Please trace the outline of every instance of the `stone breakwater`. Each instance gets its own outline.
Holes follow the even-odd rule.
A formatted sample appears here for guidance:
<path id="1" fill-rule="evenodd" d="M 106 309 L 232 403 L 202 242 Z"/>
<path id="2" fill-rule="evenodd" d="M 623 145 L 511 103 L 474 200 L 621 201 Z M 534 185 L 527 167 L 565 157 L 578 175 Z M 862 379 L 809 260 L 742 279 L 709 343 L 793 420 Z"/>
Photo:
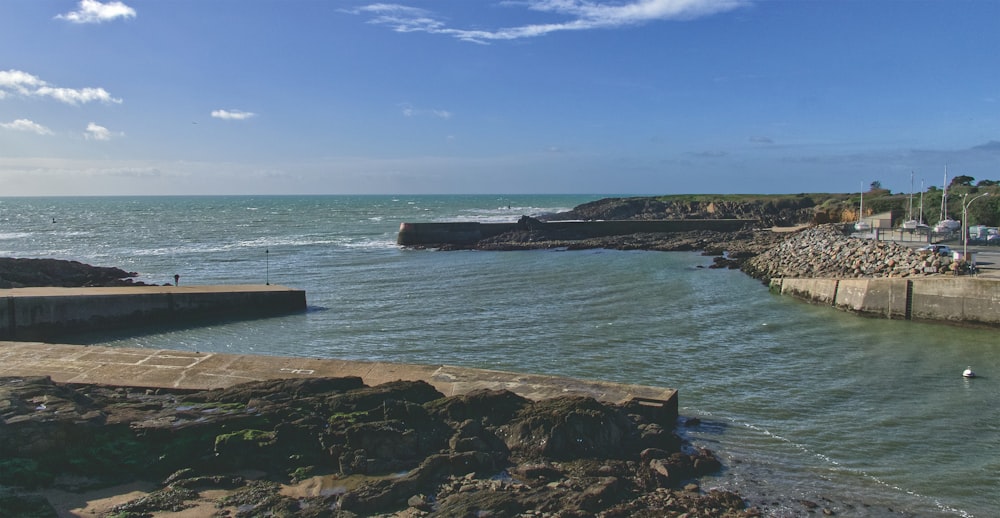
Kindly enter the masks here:
<path id="1" fill-rule="evenodd" d="M 767 282 L 773 278 L 813 278 L 820 277 L 847 278 L 920 277 L 953 272 L 960 268 L 961 264 L 950 257 L 912 249 L 896 243 L 848 237 L 840 229 L 839 225 L 821 225 L 792 234 L 782 241 L 745 262 L 741 269 L 749 275 Z"/>

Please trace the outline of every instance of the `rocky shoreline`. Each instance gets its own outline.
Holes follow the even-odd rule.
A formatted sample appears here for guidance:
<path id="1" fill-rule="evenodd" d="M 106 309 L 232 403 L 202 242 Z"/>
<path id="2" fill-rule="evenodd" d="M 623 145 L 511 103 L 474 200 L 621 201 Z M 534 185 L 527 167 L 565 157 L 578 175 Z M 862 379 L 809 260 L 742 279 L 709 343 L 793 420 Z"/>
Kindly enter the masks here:
<path id="1" fill-rule="evenodd" d="M 135 480 L 150 481 L 143 495 L 77 511 L 89 516 L 148 517 L 195 509 L 202 516 L 399 516 L 516 516 L 601 517 L 668 516 L 741 517 L 761 515 L 734 493 L 700 489 L 696 478 L 722 468 L 710 451 L 692 448 L 678 437 L 674 422 L 659 422 L 657 414 L 639 403 L 614 405 L 575 395 L 533 402 L 510 392 L 484 390 L 448 398 L 426 383 L 398 381 L 370 387 L 354 377 L 261 381 L 206 392 L 54 383 L 46 377 L 0 379 L 0 506 L 7 516 L 60 516 L 48 496 L 55 490 L 80 493 Z"/>
<path id="2" fill-rule="evenodd" d="M 846 278 L 914 277 L 960 273 L 965 266 L 951 257 L 916 250 L 896 243 L 850 237 L 842 223 L 818 223 L 822 218 L 809 207 L 772 207 L 768 211 L 760 204 L 669 204 L 646 198 L 601 200 L 578 207 L 571 211 L 547 216 L 543 220 L 600 220 L 604 219 L 643 220 L 656 218 L 677 219 L 703 218 L 708 219 L 757 217 L 758 226 L 728 233 L 708 230 L 670 233 L 641 233 L 595 237 L 567 235 L 565 231 L 551 230 L 539 219 L 523 216 L 514 230 L 472 243 L 422 246 L 445 251 L 460 250 L 508 251 L 538 249 L 559 249 L 572 250 L 597 249 L 667 251 L 697 251 L 714 258 L 711 268 L 737 268 L 766 283 L 772 278 L 782 277 L 803 278 L 825 277 Z M 761 222 L 781 223 L 796 226 L 760 228 Z"/>
<path id="3" fill-rule="evenodd" d="M 138 274 L 134 272 L 127 272 L 119 268 L 91 266 L 80 262 L 52 259 L 14 258 L 0 257 L 0 289 L 32 287 L 104 287 L 141 285 L 145 283 L 133 281 Z"/>

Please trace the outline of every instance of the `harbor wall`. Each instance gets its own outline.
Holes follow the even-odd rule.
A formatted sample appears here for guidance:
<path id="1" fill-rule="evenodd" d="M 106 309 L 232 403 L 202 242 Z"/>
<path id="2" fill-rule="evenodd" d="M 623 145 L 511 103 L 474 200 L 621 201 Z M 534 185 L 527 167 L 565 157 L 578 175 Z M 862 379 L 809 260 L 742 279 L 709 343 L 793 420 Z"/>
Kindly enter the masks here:
<path id="1" fill-rule="evenodd" d="M 641 233 L 671 233 L 700 230 L 727 231 L 736 231 L 754 224 L 756 220 L 732 219 L 720 219 L 710 220 L 701 219 L 697 220 L 661 220 L 649 221 L 639 220 L 534 222 L 526 226 L 516 222 L 504 223 L 458 222 L 418 223 L 405 222 L 401 223 L 396 243 L 405 246 L 455 244 L 472 244 L 511 231 L 520 229 L 538 230 L 556 235 L 563 234 L 569 239 L 582 239 L 595 237 Z"/>
<path id="2" fill-rule="evenodd" d="M 280 286 L 199 286 L 185 287 L 159 286 L 137 286 L 118 288 L 25 288 L 0 290 L 0 295 L 6 300 L 0 301 L 0 340 L 37 340 L 42 341 L 68 337 L 74 333 L 119 330 L 147 326 L 186 326 L 221 320 L 233 320 L 274 316 L 306 311 L 305 292 Z"/>
<path id="3" fill-rule="evenodd" d="M 996 326 L 1000 326 L 1000 280 L 993 279 L 957 278 L 944 278 L 932 283 L 928 282 L 914 283 L 913 288 L 912 317 L 918 320 L 944 320 L 956 322 L 972 322 Z"/>
<path id="4" fill-rule="evenodd" d="M 385 362 L 365 362 L 335 359 L 274 356 L 100 346 L 0 341 L 4 362 L 0 362 L 0 377 L 17 376 L 47 376 L 58 382 L 201 390 L 219 389 L 250 381 L 358 376 L 370 387 L 399 380 L 423 380 L 446 395 L 465 394 L 479 390 L 507 390 L 536 401 L 573 394 L 613 403 L 633 402 L 645 408 L 645 414 L 662 416 L 659 422 L 672 427 L 678 415 L 678 390 L 670 388 L 635 385 L 525 373 L 518 373 L 444 365 L 425 365 Z"/>
<path id="5" fill-rule="evenodd" d="M 1000 326 L 1000 279 L 940 276 L 914 279 L 891 278 L 859 279 L 812 278 L 808 279 L 778 278 L 772 279 L 770 287 L 773 292 L 791 296 L 814 303 L 830 305 L 838 309 L 881 318 L 944 322 L 958 324 Z"/>

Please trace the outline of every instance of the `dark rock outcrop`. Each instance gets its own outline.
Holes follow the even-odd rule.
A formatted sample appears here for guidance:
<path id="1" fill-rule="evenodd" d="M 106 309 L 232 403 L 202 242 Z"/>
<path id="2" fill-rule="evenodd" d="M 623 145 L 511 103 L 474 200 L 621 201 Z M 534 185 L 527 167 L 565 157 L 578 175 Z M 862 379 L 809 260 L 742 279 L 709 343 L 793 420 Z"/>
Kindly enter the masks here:
<path id="1" fill-rule="evenodd" d="M 511 516 L 530 510 L 576 516 L 666 515 L 681 509 L 703 516 L 751 516 L 740 497 L 730 493 L 701 493 L 692 480 L 722 468 L 710 452 L 684 450 L 670 423 L 658 423 L 629 405 L 610 405 L 585 397 L 565 397 L 533 402 L 506 391 L 480 391 L 446 398 L 427 383 L 398 381 L 368 388 L 356 378 L 275 380 L 249 383 L 222 390 L 196 392 L 62 384 L 43 378 L 0 378 L 0 501 L 36 510 L 41 506 L 33 488 L 66 486 L 65 477 L 88 478 L 92 487 L 128 480 L 151 479 L 162 481 L 157 491 L 117 507 L 114 512 L 136 516 L 164 510 L 182 510 L 205 489 L 226 490 L 217 506 L 236 506 L 257 516 L 362 516 L 402 512 L 409 516 Z M 353 482 L 343 490 L 317 496 L 293 497 L 282 493 L 281 485 L 321 476 Z M 253 470 L 264 475 L 247 479 L 239 470 Z"/>
<path id="2" fill-rule="evenodd" d="M 134 272 L 127 272 L 118 268 L 93 266 L 74 261 L 50 259 L 0 258 L 0 288 L 41 287 L 92 287 L 142 285 L 133 280 L 138 274 Z"/>
<path id="3" fill-rule="evenodd" d="M 762 227 L 781 226 L 792 226 L 816 222 L 816 204 L 812 197 L 801 195 L 771 200 L 730 201 L 722 199 L 710 201 L 674 201 L 651 197 L 607 198 L 580 205 L 569 211 L 544 216 L 546 221 L 571 220 L 661 220 L 684 219 L 750 219 L 759 221 Z"/>

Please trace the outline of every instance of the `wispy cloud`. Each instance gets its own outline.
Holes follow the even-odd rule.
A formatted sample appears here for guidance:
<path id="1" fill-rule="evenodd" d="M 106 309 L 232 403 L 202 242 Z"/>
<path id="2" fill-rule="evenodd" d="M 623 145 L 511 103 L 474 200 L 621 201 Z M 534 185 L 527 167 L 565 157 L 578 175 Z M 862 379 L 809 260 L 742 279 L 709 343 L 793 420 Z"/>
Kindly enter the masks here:
<path id="1" fill-rule="evenodd" d="M 656 21 L 677 20 L 689 20 L 733 10 L 750 4 L 750 0 L 639 0 L 604 2 L 589 0 L 513 0 L 500 2 L 504 6 L 538 12 L 561 19 L 553 22 L 543 23 L 527 23 L 517 26 L 488 29 L 463 29 L 449 26 L 443 18 L 428 10 L 399 4 L 377 3 L 345 11 L 352 14 L 370 16 L 369 23 L 387 26 L 397 32 L 420 32 L 450 36 L 461 40 L 479 43 L 537 37 L 560 31 L 577 31 L 634 26 Z"/>
<path id="2" fill-rule="evenodd" d="M 1000 153 L 1000 141 L 989 141 L 989 142 L 979 145 L 971 147 L 971 150 L 975 151 L 991 153 Z"/>
<path id="3" fill-rule="evenodd" d="M 92 23 L 101 23 L 107 21 L 112 21 L 119 18 L 127 19 L 136 17 L 136 11 L 132 8 L 119 1 L 115 1 L 104 3 L 97 0 L 80 0 L 77 11 L 72 11 L 65 14 L 56 15 L 56 18 L 79 24 Z"/>
<path id="4" fill-rule="evenodd" d="M 124 136 L 124 133 L 114 133 L 106 128 L 95 123 L 91 122 L 88 125 L 84 134 L 85 138 L 89 140 L 107 141 L 114 137 L 119 137 Z"/>
<path id="5" fill-rule="evenodd" d="M 775 142 L 772 138 L 764 136 L 752 136 L 748 139 L 753 143 L 760 144 L 772 144 Z"/>
<path id="6" fill-rule="evenodd" d="M 430 116 L 445 119 L 450 119 L 453 115 L 450 111 L 438 109 L 418 109 L 406 103 L 400 105 L 402 109 L 402 112 L 405 117 Z"/>
<path id="7" fill-rule="evenodd" d="M 255 113 L 236 110 L 229 110 L 219 109 L 211 112 L 211 117 L 226 120 L 246 120 L 256 116 Z"/>
<path id="8" fill-rule="evenodd" d="M 706 150 L 704 151 L 692 152 L 688 155 L 700 158 L 706 158 L 710 159 L 727 157 L 728 153 L 721 150 Z"/>
<path id="9" fill-rule="evenodd" d="M 121 99 L 112 97 L 104 88 L 89 88 L 76 89 L 53 86 L 37 77 L 26 72 L 10 69 L 12 70 L 0 71 L 0 100 L 10 96 L 47 97 L 68 104 L 75 105 L 93 102 L 114 103 L 118 104 L 123 103 Z"/>
<path id="10" fill-rule="evenodd" d="M 39 135 L 52 135 L 53 133 L 50 129 L 42 125 L 27 119 L 18 119 L 9 123 L 0 123 L 0 128 L 16 131 L 35 133 Z"/>

